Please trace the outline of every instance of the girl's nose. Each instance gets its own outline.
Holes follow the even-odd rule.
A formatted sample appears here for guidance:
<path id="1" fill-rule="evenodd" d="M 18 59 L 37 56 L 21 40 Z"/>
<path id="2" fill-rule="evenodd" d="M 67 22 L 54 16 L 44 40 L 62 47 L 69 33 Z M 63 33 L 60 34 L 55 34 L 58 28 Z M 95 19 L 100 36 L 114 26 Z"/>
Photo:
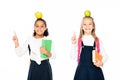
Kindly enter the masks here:
<path id="1" fill-rule="evenodd" d="M 86 27 L 89 27 L 89 25 L 86 25 Z"/>

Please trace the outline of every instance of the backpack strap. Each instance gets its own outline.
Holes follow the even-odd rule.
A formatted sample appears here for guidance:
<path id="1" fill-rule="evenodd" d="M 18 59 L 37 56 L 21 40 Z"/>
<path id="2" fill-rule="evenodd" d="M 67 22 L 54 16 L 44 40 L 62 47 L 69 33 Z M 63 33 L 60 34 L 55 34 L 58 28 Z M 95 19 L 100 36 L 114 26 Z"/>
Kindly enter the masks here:
<path id="1" fill-rule="evenodd" d="M 99 39 L 97 39 L 96 42 L 96 48 L 98 53 L 100 53 L 100 46 Z"/>
<path id="2" fill-rule="evenodd" d="M 78 40 L 78 51 L 77 60 L 79 63 L 80 59 L 80 55 L 82 44 L 82 39 L 80 37 Z"/>

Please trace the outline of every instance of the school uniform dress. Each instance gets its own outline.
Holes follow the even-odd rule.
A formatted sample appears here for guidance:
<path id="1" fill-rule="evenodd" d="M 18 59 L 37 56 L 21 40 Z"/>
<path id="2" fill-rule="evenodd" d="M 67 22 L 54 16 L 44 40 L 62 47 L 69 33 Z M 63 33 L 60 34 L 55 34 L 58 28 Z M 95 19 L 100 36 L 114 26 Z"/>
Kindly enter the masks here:
<path id="1" fill-rule="evenodd" d="M 51 65 L 49 61 L 49 58 L 41 58 L 40 55 L 40 48 L 42 44 L 41 45 L 42 39 L 50 39 L 46 37 L 38 39 L 37 39 L 33 37 L 32 37 L 28 38 L 28 39 L 23 46 L 19 46 L 18 48 L 15 48 L 16 54 L 19 56 L 21 56 L 28 51 L 30 51 L 30 62 L 31 60 L 29 69 L 28 73 L 28 77 L 27 80 L 53 80 L 52 75 L 52 70 Z M 53 48 L 54 48 L 52 44 L 51 52 L 52 54 L 52 58 L 55 58 L 55 56 Z"/>
<path id="2" fill-rule="evenodd" d="M 92 50 L 94 50 L 96 46 L 95 43 L 94 38 L 91 36 L 84 36 L 82 39 L 82 47 L 80 56 L 80 60 L 77 67 L 74 78 L 74 80 L 104 80 L 104 76 L 101 68 L 99 67 L 97 67 L 93 64 L 92 59 Z"/>

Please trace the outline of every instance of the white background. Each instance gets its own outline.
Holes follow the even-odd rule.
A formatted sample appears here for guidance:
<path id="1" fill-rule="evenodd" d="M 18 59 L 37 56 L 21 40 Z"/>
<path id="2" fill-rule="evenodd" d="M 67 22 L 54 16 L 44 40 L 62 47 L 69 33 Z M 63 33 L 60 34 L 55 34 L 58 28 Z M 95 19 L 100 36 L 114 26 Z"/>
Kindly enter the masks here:
<path id="1" fill-rule="evenodd" d="M 47 20 L 47 24 L 49 31 L 50 35 L 54 41 L 56 48 L 56 59 L 50 61 L 52 66 L 53 72 L 53 76 L 54 80 L 73 80 L 74 75 L 77 64 L 77 62 L 76 61 L 71 59 L 69 55 L 70 51 L 71 40 L 71 36 L 72 36 L 74 31 L 75 31 L 77 36 L 79 35 L 79 32 L 81 20 L 84 15 L 83 14 L 86 9 L 92 10 L 91 11 L 92 15 L 90 15 L 94 18 L 96 25 L 96 31 L 97 35 L 102 41 L 104 45 L 106 52 L 108 55 L 108 60 L 105 64 L 103 68 L 104 75 L 106 79 L 107 80 L 120 80 L 120 78 L 118 74 L 120 71 L 120 54 L 119 48 L 120 42 L 119 36 L 120 32 L 119 30 L 120 24 L 120 20 L 119 0 L 0 0 L 0 80 L 27 80 L 28 71 L 29 67 L 29 56 L 27 52 L 23 57 L 19 57 L 15 54 L 13 40 L 12 42 L 13 31 L 17 31 L 15 32 L 17 33 L 19 40 L 21 46 L 27 38 L 28 36 L 32 35 L 33 31 L 33 27 L 35 19 L 36 19 L 34 15 L 35 12 L 40 11 L 43 13 L 43 19 Z"/>

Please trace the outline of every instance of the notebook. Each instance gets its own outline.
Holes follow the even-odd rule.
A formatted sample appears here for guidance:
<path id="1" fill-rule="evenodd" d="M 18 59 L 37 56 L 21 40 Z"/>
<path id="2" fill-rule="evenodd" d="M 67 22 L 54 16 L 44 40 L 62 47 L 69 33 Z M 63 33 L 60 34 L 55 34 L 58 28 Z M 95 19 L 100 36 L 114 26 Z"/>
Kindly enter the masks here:
<path id="1" fill-rule="evenodd" d="M 51 52 L 52 42 L 52 40 L 44 39 L 42 39 L 42 47 L 46 46 L 45 47 L 48 52 Z M 42 53 L 40 55 L 41 58 L 48 58 L 48 56 L 46 54 Z"/>
<path id="2" fill-rule="evenodd" d="M 95 62 L 102 61 L 103 56 L 99 53 L 97 51 L 93 50 L 92 53 L 92 61 Z"/>

